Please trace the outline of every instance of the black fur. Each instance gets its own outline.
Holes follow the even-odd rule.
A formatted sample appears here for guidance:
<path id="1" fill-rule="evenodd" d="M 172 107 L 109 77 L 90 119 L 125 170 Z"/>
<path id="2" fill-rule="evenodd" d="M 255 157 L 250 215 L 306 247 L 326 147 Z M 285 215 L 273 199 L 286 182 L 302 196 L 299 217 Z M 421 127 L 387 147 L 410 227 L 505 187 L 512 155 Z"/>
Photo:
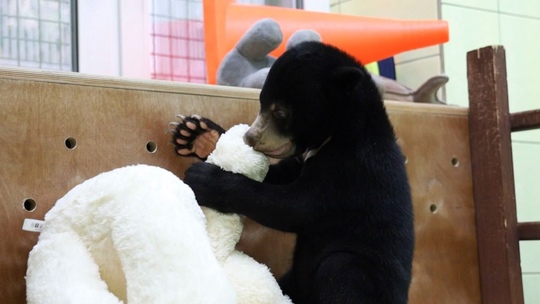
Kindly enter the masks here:
<path id="1" fill-rule="evenodd" d="M 271 105 L 276 104 L 289 110 L 289 119 L 281 123 L 279 130 L 282 134 L 293 137 L 297 147 L 296 155 L 272 167 L 265 183 L 258 183 L 243 176 L 224 171 L 213 165 L 205 163 L 196 163 L 187 171 L 185 181 L 193 189 L 200 204 L 225 212 L 234 212 L 246 215 L 266 226 L 298 234 L 292 269 L 279 283 L 295 304 L 310 303 L 407 303 L 410 282 L 414 240 L 412 203 L 403 157 L 377 88 L 365 68 L 351 57 L 336 48 L 316 42 L 306 42 L 284 53 L 272 67 L 260 95 L 261 111 L 270 111 Z M 322 146 L 317 154 L 301 163 L 296 160 L 303 151 Z"/>

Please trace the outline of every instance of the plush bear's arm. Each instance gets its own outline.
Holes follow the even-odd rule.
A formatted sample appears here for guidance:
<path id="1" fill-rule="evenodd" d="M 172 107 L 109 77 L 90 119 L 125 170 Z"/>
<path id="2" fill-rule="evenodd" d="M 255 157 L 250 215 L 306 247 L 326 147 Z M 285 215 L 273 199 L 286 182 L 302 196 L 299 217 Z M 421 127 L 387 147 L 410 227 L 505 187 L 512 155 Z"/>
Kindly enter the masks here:
<path id="1" fill-rule="evenodd" d="M 266 78 L 269 71 L 269 68 L 263 68 L 259 70 L 258 71 L 251 74 L 242 79 L 241 80 L 239 86 L 244 87 L 253 88 L 257 88 L 261 89 L 263 86 Z"/>

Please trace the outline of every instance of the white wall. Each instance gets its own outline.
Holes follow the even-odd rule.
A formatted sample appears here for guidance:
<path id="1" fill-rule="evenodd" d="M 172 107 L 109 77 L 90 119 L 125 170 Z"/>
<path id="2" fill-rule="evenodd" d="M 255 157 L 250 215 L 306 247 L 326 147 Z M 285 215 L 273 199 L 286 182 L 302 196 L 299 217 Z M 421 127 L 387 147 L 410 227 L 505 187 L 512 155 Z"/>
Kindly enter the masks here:
<path id="1" fill-rule="evenodd" d="M 330 10 L 330 5 L 329 0 L 304 0 L 304 10 L 314 11 L 325 12 L 329 12 Z"/>
<path id="2" fill-rule="evenodd" d="M 79 68 L 80 72 L 86 73 L 110 75 L 120 75 L 119 52 L 120 52 L 119 39 L 118 12 L 118 4 L 117 0 L 78 0 L 78 6 Z"/>
<path id="3" fill-rule="evenodd" d="M 83 73 L 146 78 L 150 78 L 150 16 L 148 0 L 78 0 L 79 51 L 79 71 Z"/>

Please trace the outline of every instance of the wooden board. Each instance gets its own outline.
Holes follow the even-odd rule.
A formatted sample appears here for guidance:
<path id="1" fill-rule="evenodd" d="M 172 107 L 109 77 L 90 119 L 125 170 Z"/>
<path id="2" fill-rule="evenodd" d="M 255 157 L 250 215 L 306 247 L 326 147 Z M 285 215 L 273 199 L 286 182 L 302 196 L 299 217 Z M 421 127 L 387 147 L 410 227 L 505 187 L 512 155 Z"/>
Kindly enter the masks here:
<path id="1" fill-rule="evenodd" d="M 468 130 L 467 110 L 462 108 L 453 108 L 437 106 L 420 106 L 402 103 L 388 106 L 388 110 L 407 159 L 407 169 L 411 185 L 414 205 L 416 246 L 413 267 L 413 279 L 410 296 L 410 303 L 480 303 L 478 266 L 472 182 Z"/>
<path id="2" fill-rule="evenodd" d="M 477 214 L 476 213 L 479 262 L 479 270 L 481 274 L 482 298 L 485 303 L 503 303 L 524 304 L 524 299 L 520 256 L 514 178 L 511 133 L 511 118 L 509 110 L 505 50 L 500 46 L 490 46 L 467 52 L 467 70 L 470 104 L 470 114 L 471 158 L 474 162 L 473 170 L 474 192 Z M 519 122 L 518 128 L 526 127 Z"/>
<path id="3" fill-rule="evenodd" d="M 238 123 L 251 123 L 258 110 L 258 90 L 152 81 L 145 81 L 100 77 L 69 73 L 59 73 L 0 68 L 0 238 L 0 297 L 3 303 L 20 303 L 25 301 L 25 287 L 24 278 L 28 253 L 37 240 L 38 234 L 20 229 L 25 218 L 41 219 L 54 203 L 70 189 L 81 182 L 102 172 L 126 165 L 141 163 L 156 165 L 168 169 L 182 177 L 184 171 L 192 161 L 175 155 L 169 142 L 168 123 L 174 120 L 176 114 L 200 114 L 211 118 L 227 128 Z M 414 275 L 410 298 L 412 303 L 479 303 L 480 299 L 468 132 L 467 109 L 406 103 L 387 102 L 387 107 L 407 158 L 407 166 L 413 191 L 417 247 L 415 252 Z M 267 230 L 251 222 L 240 246 L 250 254 L 269 265 L 276 275 L 281 275 L 288 267 L 294 236 Z M 34 200 L 36 207 L 34 211 L 25 211 L 24 202 L 28 199 Z M 157 150 L 151 154 L 146 148 L 151 148 L 155 144 Z M 31 201 L 27 201 L 26 207 L 32 207 Z"/>

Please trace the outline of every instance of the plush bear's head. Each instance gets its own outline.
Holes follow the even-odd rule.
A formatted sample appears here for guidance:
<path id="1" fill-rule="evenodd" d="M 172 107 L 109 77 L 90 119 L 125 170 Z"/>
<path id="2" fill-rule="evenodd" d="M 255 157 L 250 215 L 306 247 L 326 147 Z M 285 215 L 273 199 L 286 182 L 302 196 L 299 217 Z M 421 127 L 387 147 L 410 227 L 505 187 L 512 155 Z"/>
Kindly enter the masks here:
<path id="1" fill-rule="evenodd" d="M 243 136 L 250 127 L 244 124 L 240 124 L 232 127 L 220 137 L 213 152 L 208 157 L 207 162 L 211 163 L 220 167 L 224 170 L 245 175 L 245 176 L 257 181 L 262 182 L 269 169 L 269 159 L 263 154 L 254 150 L 243 141 Z"/>
<path id="2" fill-rule="evenodd" d="M 217 71 L 217 84 L 222 85 L 256 88 L 262 88 L 269 69 L 276 60 L 270 53 L 276 49 L 282 43 L 283 37 L 280 26 L 277 21 L 270 18 L 264 18 L 253 24 L 244 34 L 233 49 L 224 57 Z M 298 44 L 305 41 L 321 41 L 321 37 L 317 32 L 307 29 L 303 29 L 295 32 L 289 39 L 286 45 L 287 50 Z"/>

